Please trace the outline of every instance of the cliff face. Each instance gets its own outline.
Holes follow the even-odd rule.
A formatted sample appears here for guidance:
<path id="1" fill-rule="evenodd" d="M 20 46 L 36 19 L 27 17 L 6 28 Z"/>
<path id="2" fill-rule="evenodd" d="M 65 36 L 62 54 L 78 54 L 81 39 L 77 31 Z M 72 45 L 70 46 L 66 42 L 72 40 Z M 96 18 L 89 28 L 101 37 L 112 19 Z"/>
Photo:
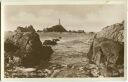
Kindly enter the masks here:
<path id="1" fill-rule="evenodd" d="M 5 40 L 4 44 L 5 48 L 4 47 L 5 51 L 5 62 L 8 63 L 6 62 L 10 63 L 9 61 L 10 57 L 12 61 L 15 62 L 15 60 L 13 59 L 18 58 L 19 60 L 19 64 L 25 66 L 33 66 L 39 64 L 39 63 L 42 59 L 42 61 L 44 60 L 45 62 L 48 58 L 49 60 L 50 55 L 53 53 L 53 49 L 52 51 L 51 47 L 46 46 L 42 46 L 42 42 L 41 42 L 38 34 L 32 30 L 33 31 L 28 30 L 30 31 L 23 32 L 18 29 L 15 33 L 14 31 L 13 34 Z M 23 29 L 25 28 L 20 28 Z"/>
<path id="2" fill-rule="evenodd" d="M 119 72 L 120 69 L 124 69 L 122 68 L 118 68 L 119 66 L 123 67 L 124 61 L 124 43 L 123 45 L 124 37 L 123 33 L 124 29 L 124 22 L 120 23 L 118 23 L 104 28 L 94 36 L 94 39 L 90 47 L 90 49 L 87 55 L 90 60 L 91 61 L 97 65 L 98 65 L 101 70 L 102 71 L 100 71 L 102 75 L 107 77 L 111 76 L 123 76 L 123 71 L 121 72 Z M 116 71 L 116 75 L 115 74 L 114 72 Z"/>

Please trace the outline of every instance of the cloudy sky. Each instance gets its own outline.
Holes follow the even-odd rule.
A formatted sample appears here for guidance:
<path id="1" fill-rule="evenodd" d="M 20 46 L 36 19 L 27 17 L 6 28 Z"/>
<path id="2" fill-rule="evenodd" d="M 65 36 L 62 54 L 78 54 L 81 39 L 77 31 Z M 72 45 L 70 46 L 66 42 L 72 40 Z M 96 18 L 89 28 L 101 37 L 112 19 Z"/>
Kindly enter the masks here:
<path id="1" fill-rule="evenodd" d="M 110 25 L 118 22 L 122 22 L 122 20 L 124 20 L 126 16 L 125 17 L 125 13 L 124 6 L 122 5 L 116 4 L 114 5 L 9 5 L 5 6 L 4 11 L 5 9 L 4 15 L 5 13 L 5 26 L 6 30 L 12 30 L 16 29 L 17 26 L 20 26 L 33 25 L 36 30 L 38 29 L 42 30 L 44 28 L 52 26 L 58 24 L 58 19 L 62 20 L 61 21 L 61 24 L 68 30 L 77 30 L 94 31 L 98 31 L 102 29 L 104 27 L 108 25 Z"/>

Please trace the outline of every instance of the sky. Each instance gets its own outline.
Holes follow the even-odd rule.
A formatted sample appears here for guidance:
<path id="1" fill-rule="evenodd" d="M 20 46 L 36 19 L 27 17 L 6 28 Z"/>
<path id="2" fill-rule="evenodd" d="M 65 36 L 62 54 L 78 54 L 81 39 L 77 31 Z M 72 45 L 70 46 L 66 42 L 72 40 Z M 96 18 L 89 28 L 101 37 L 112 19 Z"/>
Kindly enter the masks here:
<path id="1" fill-rule="evenodd" d="M 50 26 L 57 25 L 59 21 L 60 18 L 61 24 L 62 25 L 63 25 L 65 29 L 70 30 L 84 30 L 88 32 L 94 31 L 95 32 L 99 31 L 103 28 L 109 25 L 111 25 L 115 23 L 121 22 L 126 18 L 125 13 L 125 9 L 123 5 L 115 4 L 114 5 L 110 4 L 105 4 L 107 5 L 6 5 L 4 8 L 5 30 L 15 30 L 17 26 L 24 26 L 33 25 L 36 30 L 43 30 L 43 28 L 52 27 Z"/>

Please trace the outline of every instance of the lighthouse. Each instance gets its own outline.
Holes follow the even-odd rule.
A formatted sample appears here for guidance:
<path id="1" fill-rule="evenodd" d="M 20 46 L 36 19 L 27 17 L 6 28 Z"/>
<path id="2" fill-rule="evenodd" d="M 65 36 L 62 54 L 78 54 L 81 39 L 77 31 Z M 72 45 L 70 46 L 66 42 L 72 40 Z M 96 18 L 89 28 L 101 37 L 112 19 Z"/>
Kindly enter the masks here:
<path id="1" fill-rule="evenodd" d="M 53 26 L 49 28 L 46 28 L 46 30 L 44 29 L 45 32 L 67 32 L 67 31 L 61 24 L 61 22 L 59 18 L 58 20 L 58 24 Z"/>
<path id="2" fill-rule="evenodd" d="M 59 25 L 61 25 L 60 20 L 59 18 Z"/>

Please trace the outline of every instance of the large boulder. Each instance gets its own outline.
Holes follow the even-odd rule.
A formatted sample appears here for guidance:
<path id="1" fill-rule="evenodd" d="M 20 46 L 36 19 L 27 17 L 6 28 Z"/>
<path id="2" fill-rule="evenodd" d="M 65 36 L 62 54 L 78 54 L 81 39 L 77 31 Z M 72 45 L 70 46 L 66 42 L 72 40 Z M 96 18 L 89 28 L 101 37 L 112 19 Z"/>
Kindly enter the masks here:
<path id="1" fill-rule="evenodd" d="M 16 57 L 18 57 L 20 60 L 20 65 L 27 66 L 32 66 L 36 65 L 40 63 L 40 61 L 47 61 L 50 57 L 50 56 L 53 52 L 52 48 L 49 46 L 42 46 L 42 42 L 40 40 L 39 35 L 35 32 L 31 31 L 33 32 L 21 32 L 15 31 L 17 32 L 13 32 L 13 34 L 5 40 L 4 44 L 5 46 L 5 57 L 9 57 L 13 59 L 12 60 Z M 10 62 L 8 60 L 8 58 L 6 62 Z"/>
<path id="2" fill-rule="evenodd" d="M 122 42 L 122 44 L 116 41 L 110 40 L 112 39 L 102 38 L 97 38 L 99 39 L 95 39 L 93 45 L 92 52 L 93 50 L 92 56 L 89 58 L 98 65 L 102 64 L 101 63 L 105 65 L 105 64 L 107 65 L 111 64 L 109 65 L 113 64 L 114 65 L 121 64 L 119 65 L 123 64 L 124 52 L 124 46 Z"/>
<path id="3" fill-rule="evenodd" d="M 97 65 L 102 68 L 104 69 L 102 70 L 106 70 L 108 71 L 103 71 L 101 72 L 105 74 L 102 75 L 107 76 L 115 76 L 117 75 L 114 75 L 113 71 L 117 70 L 118 72 L 117 76 L 119 76 L 120 75 L 119 72 L 118 66 L 121 65 L 122 65 L 123 68 L 124 60 L 124 41 L 123 43 L 124 39 L 123 41 L 124 37 L 123 35 L 124 27 L 124 22 L 121 23 L 119 23 L 109 26 L 108 26 L 104 28 L 99 32 L 95 35 L 92 43 L 90 46 L 90 47 L 89 51 L 87 55 L 91 62 L 95 63 Z M 110 74 L 107 73 L 110 72 Z"/>

